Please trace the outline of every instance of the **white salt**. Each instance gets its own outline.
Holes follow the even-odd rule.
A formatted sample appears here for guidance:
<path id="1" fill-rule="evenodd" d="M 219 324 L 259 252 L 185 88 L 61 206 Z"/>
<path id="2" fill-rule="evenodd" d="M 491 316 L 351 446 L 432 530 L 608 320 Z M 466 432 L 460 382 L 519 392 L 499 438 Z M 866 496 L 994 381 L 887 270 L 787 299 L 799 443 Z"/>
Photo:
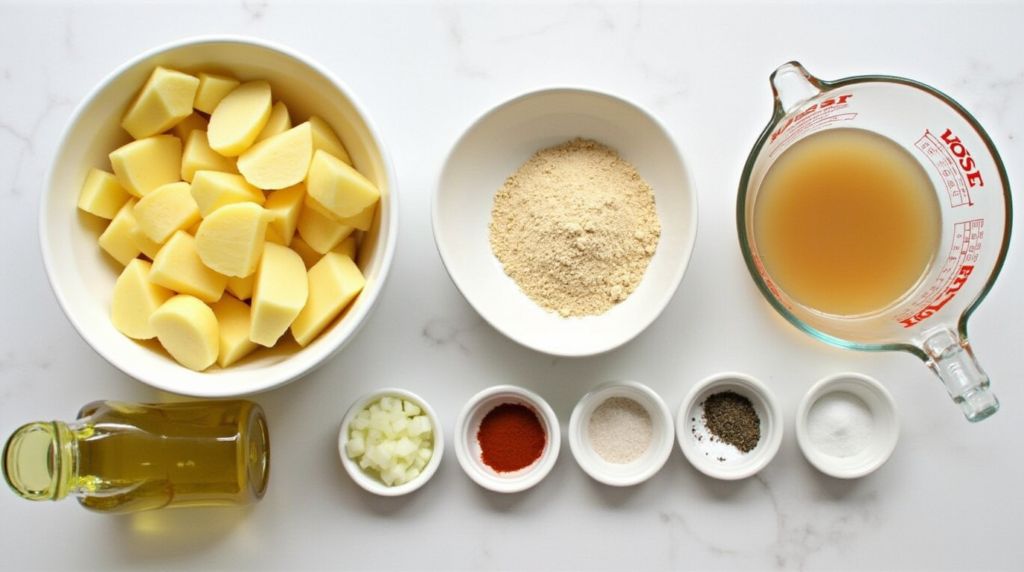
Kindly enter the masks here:
<path id="1" fill-rule="evenodd" d="M 825 454 L 837 457 L 848 457 L 858 454 L 868 446 L 874 429 L 874 419 L 870 409 L 862 399 L 850 393 L 840 391 L 823 396 L 815 402 L 808 414 L 808 435 L 816 447 Z"/>

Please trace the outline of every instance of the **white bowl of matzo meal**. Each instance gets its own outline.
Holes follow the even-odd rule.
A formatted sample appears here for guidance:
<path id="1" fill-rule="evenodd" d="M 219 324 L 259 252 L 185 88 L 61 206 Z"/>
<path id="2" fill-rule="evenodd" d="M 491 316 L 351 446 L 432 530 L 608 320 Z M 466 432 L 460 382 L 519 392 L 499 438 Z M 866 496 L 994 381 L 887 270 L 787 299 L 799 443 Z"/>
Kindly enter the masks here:
<path id="1" fill-rule="evenodd" d="M 456 287 L 489 323 L 512 340 L 540 352 L 566 357 L 594 355 L 612 350 L 632 340 L 657 318 L 676 292 L 691 257 L 697 229 L 696 190 L 692 175 L 670 133 L 648 111 L 620 97 L 587 89 L 557 88 L 531 92 L 511 99 L 479 117 L 457 141 L 442 169 L 432 203 L 433 232 L 439 253 Z"/>

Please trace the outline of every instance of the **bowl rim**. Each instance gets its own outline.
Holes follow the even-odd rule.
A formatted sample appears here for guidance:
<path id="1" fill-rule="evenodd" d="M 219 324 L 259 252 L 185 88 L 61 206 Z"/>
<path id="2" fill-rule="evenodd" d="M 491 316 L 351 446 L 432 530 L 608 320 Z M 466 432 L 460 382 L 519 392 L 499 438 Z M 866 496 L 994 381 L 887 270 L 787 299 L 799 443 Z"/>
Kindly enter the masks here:
<path id="1" fill-rule="evenodd" d="M 806 460 L 822 473 L 840 479 L 857 479 L 873 473 L 887 462 L 897 446 L 900 435 L 900 425 L 898 407 L 891 393 L 879 380 L 866 374 L 850 371 L 845 371 L 832 374 L 816 381 L 804 395 L 799 403 L 795 419 L 795 428 L 798 444 Z M 820 399 L 835 392 L 850 392 L 863 399 L 874 414 L 876 425 L 882 432 L 874 441 L 873 455 L 866 449 L 862 455 L 856 456 L 856 460 L 832 457 L 818 450 L 812 442 L 808 432 L 808 419 L 811 408 Z"/>
<path id="2" fill-rule="evenodd" d="M 445 446 L 444 429 L 436 412 L 428 402 L 414 392 L 396 387 L 387 387 L 369 391 L 358 398 L 350 405 L 341 423 L 338 438 L 338 450 L 340 459 L 345 470 L 354 482 L 366 491 L 382 496 L 392 497 L 405 495 L 421 488 L 433 477 L 441 463 Z M 367 474 L 346 454 L 345 447 L 349 437 L 347 429 L 356 415 L 368 405 L 387 396 L 399 397 L 415 402 L 430 419 L 434 436 L 431 458 L 420 474 L 409 482 L 396 486 L 389 486 Z"/>
<path id="3" fill-rule="evenodd" d="M 502 384 L 489 387 L 472 396 L 464 405 L 457 418 L 453 440 L 457 459 L 464 472 L 475 482 L 483 488 L 500 493 L 517 493 L 528 489 L 540 483 L 549 473 L 556 463 L 560 452 L 561 434 L 558 417 L 548 403 L 538 394 L 526 388 L 509 384 Z M 547 429 L 547 443 L 540 459 L 526 468 L 506 476 L 502 476 L 484 468 L 483 462 L 472 453 L 467 441 L 475 439 L 475 434 L 469 434 L 478 427 L 469 424 L 483 406 L 494 401 L 506 403 L 523 403 L 532 409 Z"/>
<path id="4" fill-rule="evenodd" d="M 62 128 L 46 169 L 39 200 L 38 225 L 38 244 L 47 281 L 65 317 L 88 346 L 114 367 L 134 379 L 157 389 L 180 395 L 203 398 L 240 397 L 265 392 L 297 380 L 320 367 L 354 338 L 378 304 L 394 259 L 399 222 L 398 197 L 398 180 L 393 160 L 378 128 L 353 90 L 330 70 L 311 57 L 282 44 L 250 36 L 231 34 L 211 34 L 184 37 L 152 47 L 126 60 L 109 72 L 81 98 Z M 205 44 L 237 44 L 279 53 L 304 65 L 321 76 L 342 94 L 363 123 L 372 142 L 380 151 L 380 162 L 388 184 L 388 226 L 380 228 L 377 243 L 380 250 L 377 287 L 363 292 L 366 302 L 358 308 L 351 308 L 344 320 L 347 324 L 337 324 L 348 332 L 339 333 L 337 342 L 332 344 L 313 344 L 295 352 L 305 356 L 301 363 L 268 374 L 264 371 L 247 371 L 245 376 L 256 381 L 245 381 L 240 389 L 237 383 L 195 383 L 183 385 L 181 380 L 208 374 L 190 371 L 182 366 L 179 375 L 172 380 L 150 377 L 145 365 L 123 360 L 94 336 L 67 299 L 59 281 L 49 230 L 48 214 L 55 197 L 50 190 L 59 168 L 58 161 L 70 145 L 69 136 L 98 97 L 125 73 L 146 61 L 180 49 Z"/>
<path id="5" fill-rule="evenodd" d="M 750 375 L 741 372 L 729 371 L 714 374 L 704 378 L 694 385 L 683 399 L 678 410 L 676 422 L 676 430 L 679 446 L 687 460 L 699 471 L 708 476 L 723 480 L 740 480 L 754 475 L 767 466 L 774 458 L 781 446 L 784 432 L 784 419 L 779 401 L 764 382 Z M 766 435 L 762 434 L 762 439 L 752 452 L 755 456 L 750 458 L 739 467 L 731 467 L 725 464 L 715 464 L 709 457 L 700 454 L 687 430 L 687 420 L 699 397 L 715 388 L 725 386 L 740 387 L 760 402 L 761 408 L 769 419 L 762 419 L 762 427 L 767 428 Z"/>
<path id="6" fill-rule="evenodd" d="M 450 279 L 465 299 L 485 321 L 508 338 L 525 347 L 538 352 L 559 357 L 587 357 L 610 352 L 632 341 L 657 320 L 674 298 L 691 263 L 698 235 L 699 213 L 699 200 L 694 172 L 673 132 L 649 109 L 631 98 L 598 87 L 581 84 L 547 84 L 537 87 L 524 89 L 509 97 L 505 97 L 476 115 L 460 133 L 448 150 L 435 178 L 431 201 L 431 225 L 436 249 Z M 654 306 L 650 317 L 621 337 L 585 348 L 550 348 L 522 336 L 515 335 L 507 326 L 492 320 L 485 307 L 467 294 L 468 279 L 458 277 L 454 269 L 454 257 L 448 252 L 450 248 L 439 223 L 441 208 L 440 196 L 452 157 L 484 122 L 507 108 L 532 98 L 560 94 L 580 95 L 605 99 L 633 109 L 648 120 L 662 135 L 685 172 L 685 180 L 681 182 L 689 192 L 688 207 L 690 211 L 684 232 L 684 241 L 688 246 L 683 258 L 673 272 L 664 296 Z M 613 142 L 602 142 L 614 148 Z"/>
<path id="7" fill-rule="evenodd" d="M 579 466 L 590 476 L 599 482 L 612 486 L 630 486 L 642 483 L 660 471 L 667 461 L 675 444 L 675 434 L 673 416 L 661 396 L 646 384 L 633 380 L 612 380 L 599 384 L 581 398 L 574 408 L 570 418 L 568 433 L 570 448 Z M 655 433 L 662 432 L 662 438 L 657 445 L 652 441 L 651 451 L 640 458 L 625 465 L 616 466 L 612 463 L 605 461 L 593 450 L 584 446 L 581 435 L 585 432 L 594 409 L 607 399 L 620 396 L 632 399 L 644 407 L 650 416 Z M 614 474 L 606 469 L 614 468 L 621 469 L 621 474 Z"/>

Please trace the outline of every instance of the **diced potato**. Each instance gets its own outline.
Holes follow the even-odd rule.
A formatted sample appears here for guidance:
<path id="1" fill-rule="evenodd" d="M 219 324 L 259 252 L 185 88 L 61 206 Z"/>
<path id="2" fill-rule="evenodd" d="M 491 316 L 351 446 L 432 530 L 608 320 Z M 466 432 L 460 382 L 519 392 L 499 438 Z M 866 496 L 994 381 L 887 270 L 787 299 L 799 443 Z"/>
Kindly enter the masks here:
<path id="1" fill-rule="evenodd" d="M 266 242 L 257 272 L 252 299 L 252 322 L 249 336 L 252 341 L 265 346 L 273 346 L 286 331 L 306 304 L 308 296 L 308 282 L 306 270 L 300 256 L 289 248 Z"/>
<path id="2" fill-rule="evenodd" d="M 208 132 L 210 146 L 221 155 L 235 158 L 251 146 L 268 121 L 272 105 L 270 84 L 263 79 L 242 84 L 223 98 L 211 114 Z"/>
<path id="3" fill-rule="evenodd" d="M 254 145 L 263 140 L 288 130 L 292 128 L 293 126 L 289 111 L 283 102 L 279 101 L 272 106 L 270 115 L 266 124 L 254 142 Z"/>
<path id="4" fill-rule="evenodd" d="M 200 79 L 187 74 L 159 66 L 154 69 L 146 83 L 129 106 L 121 122 L 122 127 L 137 140 L 163 133 L 188 116 L 193 112 L 193 102 Z"/>
<path id="5" fill-rule="evenodd" d="M 197 112 L 194 112 L 172 127 L 167 133 L 172 135 L 183 141 L 187 141 L 192 131 L 197 130 L 207 131 L 208 127 L 208 119 L 203 115 Z"/>
<path id="6" fill-rule="evenodd" d="M 379 201 L 369 206 L 358 214 L 352 217 L 344 218 L 337 220 L 342 224 L 353 227 L 356 229 L 365 231 L 370 229 L 372 225 Z"/>
<path id="7" fill-rule="evenodd" d="M 335 157 L 321 150 L 317 150 L 314 154 L 307 179 L 307 195 L 341 219 L 354 217 L 379 200 L 380 193 L 376 186 L 353 168 Z"/>
<path id="8" fill-rule="evenodd" d="M 127 337 L 135 339 L 151 339 L 157 336 L 150 323 L 151 314 L 176 293 L 151 282 L 149 276 L 151 266 L 150 262 L 137 258 L 131 260 L 119 276 L 115 284 L 111 301 L 111 321 L 115 328 Z"/>
<path id="9" fill-rule="evenodd" d="M 132 198 L 121 208 L 98 239 L 99 246 L 122 265 L 126 265 L 133 259 L 139 256 L 140 250 L 132 238 L 132 231 L 137 225 L 133 210 L 138 200 Z"/>
<path id="10" fill-rule="evenodd" d="M 168 300 L 151 315 L 150 322 L 160 343 L 177 362 L 190 369 L 202 372 L 215 362 L 219 353 L 219 325 L 213 311 L 206 303 L 190 295 L 178 294 Z"/>
<path id="11" fill-rule="evenodd" d="M 152 240 L 145 234 L 137 223 L 131 231 L 131 238 L 135 245 L 141 253 L 151 260 L 153 260 L 163 245 Z"/>
<path id="12" fill-rule="evenodd" d="M 298 184 L 306 178 L 313 152 L 312 129 L 308 121 L 255 144 L 242 153 L 238 159 L 238 170 L 250 184 L 259 188 L 269 190 L 281 189 Z"/>
<path id="13" fill-rule="evenodd" d="M 186 182 L 177 182 L 158 187 L 138 201 L 134 208 L 134 212 L 138 228 L 147 238 L 156 243 L 164 243 L 175 231 L 187 229 L 201 219 L 200 212 L 190 190 L 190 185 Z"/>
<path id="14" fill-rule="evenodd" d="M 350 235 L 335 247 L 331 250 L 333 252 L 347 256 L 354 261 L 356 260 L 357 250 L 357 243 L 355 235 Z"/>
<path id="15" fill-rule="evenodd" d="M 306 192 L 304 183 L 300 183 L 293 186 L 271 192 L 267 197 L 263 207 L 273 214 L 273 219 L 269 224 L 268 231 L 273 230 L 281 240 L 281 244 L 289 246 L 296 231 L 298 222 Z"/>
<path id="16" fill-rule="evenodd" d="M 254 273 L 264 249 L 266 230 L 272 215 L 261 206 L 252 202 L 242 202 L 225 205 L 217 209 L 204 218 L 199 227 L 195 237 L 197 251 L 204 264 L 214 270 L 227 276 L 244 277 Z"/>
<path id="17" fill-rule="evenodd" d="M 290 246 L 289 247 L 301 256 L 307 269 L 307 270 L 319 261 L 322 256 L 322 254 L 313 249 L 299 234 L 293 236 Z"/>
<path id="18" fill-rule="evenodd" d="M 350 166 L 353 164 L 348 153 L 340 139 L 331 127 L 324 120 L 317 116 L 311 116 L 309 120 L 312 128 L 314 149 L 320 149 L 339 159 Z"/>
<path id="19" fill-rule="evenodd" d="M 202 217 L 206 217 L 219 208 L 229 204 L 244 202 L 250 202 L 260 205 L 265 204 L 266 198 L 261 190 L 251 185 L 239 174 L 225 172 L 200 170 L 195 173 L 191 187 L 193 196 L 199 208 Z"/>
<path id="20" fill-rule="evenodd" d="M 137 197 L 142 197 L 157 187 L 180 180 L 182 153 L 182 141 L 171 135 L 157 135 L 131 142 L 112 152 L 109 156 L 114 173 L 122 187 L 131 194 Z"/>
<path id="21" fill-rule="evenodd" d="M 201 262 L 197 249 L 197 239 L 183 231 L 178 231 L 173 234 L 159 251 L 154 259 L 149 279 L 157 284 L 178 292 L 192 295 L 206 302 L 212 303 L 220 299 L 226 287 L 227 277 L 211 269 Z"/>
<path id="22" fill-rule="evenodd" d="M 201 72 L 198 76 L 198 87 L 195 94 L 193 105 L 195 109 L 207 114 L 212 114 L 221 100 L 240 85 L 240 81 L 230 76 Z"/>
<path id="23" fill-rule="evenodd" d="M 252 296 L 256 274 L 255 272 L 246 277 L 228 277 L 227 281 L 226 290 L 240 300 L 249 300 Z"/>
<path id="24" fill-rule="evenodd" d="M 251 313 L 249 305 L 230 295 L 224 295 L 220 300 L 210 305 L 217 319 L 219 328 L 219 348 L 217 363 L 222 367 L 226 367 L 236 362 L 256 350 L 259 346 L 251 341 L 249 337 L 251 322 Z"/>
<path id="25" fill-rule="evenodd" d="M 126 202 L 132 197 L 120 184 L 114 174 L 99 169 L 91 168 L 87 176 L 80 193 L 77 205 L 79 209 L 108 220 L 112 219 Z"/>
<path id="26" fill-rule="evenodd" d="M 297 225 L 297 233 L 313 250 L 321 254 L 325 254 L 331 250 L 354 231 L 353 227 L 347 226 L 340 223 L 311 206 L 308 192 L 304 204 L 299 214 Z"/>
<path id="27" fill-rule="evenodd" d="M 182 180 L 192 183 L 196 171 L 213 171 L 237 174 L 238 170 L 235 158 L 225 157 L 212 149 L 209 144 L 206 130 L 195 129 L 191 132 L 185 142 L 182 156 L 181 173 Z"/>
<path id="28" fill-rule="evenodd" d="M 312 342 L 344 309 L 362 290 L 365 285 L 365 280 L 360 270 L 349 257 L 329 251 L 308 272 L 308 300 L 291 325 L 292 335 L 301 346 L 305 346 Z"/>

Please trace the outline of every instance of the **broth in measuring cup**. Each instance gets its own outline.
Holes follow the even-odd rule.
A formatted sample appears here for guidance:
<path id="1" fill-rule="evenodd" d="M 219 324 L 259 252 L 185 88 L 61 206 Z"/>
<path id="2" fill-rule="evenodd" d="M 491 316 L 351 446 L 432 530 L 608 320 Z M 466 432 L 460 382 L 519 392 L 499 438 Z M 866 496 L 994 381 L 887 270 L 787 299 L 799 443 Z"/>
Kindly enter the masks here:
<path id="1" fill-rule="evenodd" d="M 923 167 L 903 147 L 878 133 L 856 128 L 834 128 L 804 137 L 785 150 L 769 169 L 757 193 L 752 227 L 757 250 L 771 281 L 796 302 L 814 311 L 837 316 L 852 316 L 878 312 L 903 298 L 927 272 L 939 247 L 942 214 L 937 195 Z"/>

